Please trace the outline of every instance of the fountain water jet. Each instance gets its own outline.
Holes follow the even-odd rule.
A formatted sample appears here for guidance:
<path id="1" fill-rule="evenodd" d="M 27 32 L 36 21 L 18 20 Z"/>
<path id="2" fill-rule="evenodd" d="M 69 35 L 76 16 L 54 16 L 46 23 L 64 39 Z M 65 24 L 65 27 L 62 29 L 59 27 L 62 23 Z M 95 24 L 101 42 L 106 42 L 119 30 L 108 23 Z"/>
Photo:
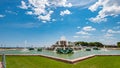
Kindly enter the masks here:
<path id="1" fill-rule="evenodd" d="M 28 52 L 30 51 L 26 48 L 27 42 L 27 41 L 26 39 L 24 43 L 25 43 L 24 49 L 22 49 L 22 52 Z"/>
<path id="2" fill-rule="evenodd" d="M 105 46 L 104 44 L 104 48 L 103 46 L 102 51 L 108 51 Z"/>
<path id="3" fill-rule="evenodd" d="M 62 36 L 59 41 L 57 41 L 54 45 L 53 44 L 54 48 L 53 52 L 61 53 L 64 54 L 73 53 L 74 49 L 74 47 L 70 47 L 70 45 L 71 45 L 69 41 L 66 40 L 65 36 Z"/>

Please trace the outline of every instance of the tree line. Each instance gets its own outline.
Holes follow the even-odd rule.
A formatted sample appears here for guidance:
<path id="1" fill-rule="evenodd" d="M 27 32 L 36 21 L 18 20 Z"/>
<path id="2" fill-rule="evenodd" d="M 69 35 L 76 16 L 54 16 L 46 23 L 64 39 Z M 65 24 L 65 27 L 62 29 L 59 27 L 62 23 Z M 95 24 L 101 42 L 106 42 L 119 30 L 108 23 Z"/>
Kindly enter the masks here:
<path id="1" fill-rule="evenodd" d="M 120 42 L 117 42 L 117 46 L 120 47 Z"/>
<path id="2" fill-rule="evenodd" d="M 101 47 L 105 46 L 100 42 L 88 42 L 80 41 L 76 41 L 78 42 L 74 42 L 76 46 L 81 46 L 79 45 L 84 46 L 92 46 Z"/>
<path id="3" fill-rule="evenodd" d="M 87 42 L 81 41 L 78 41 L 74 42 L 76 46 L 81 46 L 79 45 L 84 46 L 92 46 L 101 47 L 105 46 L 100 42 Z M 117 46 L 120 47 L 120 42 L 117 42 Z"/>

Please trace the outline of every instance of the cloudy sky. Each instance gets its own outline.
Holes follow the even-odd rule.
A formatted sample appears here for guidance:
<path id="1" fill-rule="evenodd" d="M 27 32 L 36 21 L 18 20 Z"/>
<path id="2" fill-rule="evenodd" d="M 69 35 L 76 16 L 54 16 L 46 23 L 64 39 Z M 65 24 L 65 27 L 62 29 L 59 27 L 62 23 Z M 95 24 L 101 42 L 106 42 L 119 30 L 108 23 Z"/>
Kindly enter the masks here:
<path id="1" fill-rule="evenodd" d="M 116 44 L 116 42 L 120 41 L 120 0 L 68 0 L 70 1 L 66 0 L 0 0 L 0 44 L 4 45 L 5 46 L 24 46 L 24 41 L 27 40 L 28 44 L 27 46 L 51 46 L 51 44 L 53 44 L 62 36 L 64 36 L 68 39 L 66 40 L 75 41 L 85 41 L 89 42 L 96 41 L 101 42 L 104 44 Z"/>

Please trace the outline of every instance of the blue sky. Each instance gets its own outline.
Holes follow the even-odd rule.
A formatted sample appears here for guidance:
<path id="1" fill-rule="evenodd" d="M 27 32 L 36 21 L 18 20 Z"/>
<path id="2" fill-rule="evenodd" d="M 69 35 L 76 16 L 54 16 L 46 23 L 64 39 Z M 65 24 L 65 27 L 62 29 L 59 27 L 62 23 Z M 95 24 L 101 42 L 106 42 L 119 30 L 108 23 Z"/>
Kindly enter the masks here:
<path id="1" fill-rule="evenodd" d="M 116 42 L 120 41 L 120 1 L 116 0 L 70 0 L 24 0 L 1 0 L 0 3 L 1 8 L 0 9 L 0 44 L 2 44 L 5 46 L 11 46 L 9 47 L 18 46 L 24 46 L 24 41 L 27 40 L 28 42 L 27 46 L 50 46 L 56 42 L 62 36 L 64 36 L 68 39 L 66 40 L 75 41 L 83 41 L 92 42 L 96 41 L 101 42 L 104 44 L 116 44 Z"/>

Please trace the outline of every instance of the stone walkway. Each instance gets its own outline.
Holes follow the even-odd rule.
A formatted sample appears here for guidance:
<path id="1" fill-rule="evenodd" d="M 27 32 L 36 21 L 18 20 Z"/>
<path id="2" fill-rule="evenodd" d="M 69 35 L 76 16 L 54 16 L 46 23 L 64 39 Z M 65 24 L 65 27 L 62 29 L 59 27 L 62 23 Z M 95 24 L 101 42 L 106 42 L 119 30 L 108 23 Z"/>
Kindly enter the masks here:
<path id="1" fill-rule="evenodd" d="M 0 68 L 2 68 L 2 62 L 0 62 Z"/>

